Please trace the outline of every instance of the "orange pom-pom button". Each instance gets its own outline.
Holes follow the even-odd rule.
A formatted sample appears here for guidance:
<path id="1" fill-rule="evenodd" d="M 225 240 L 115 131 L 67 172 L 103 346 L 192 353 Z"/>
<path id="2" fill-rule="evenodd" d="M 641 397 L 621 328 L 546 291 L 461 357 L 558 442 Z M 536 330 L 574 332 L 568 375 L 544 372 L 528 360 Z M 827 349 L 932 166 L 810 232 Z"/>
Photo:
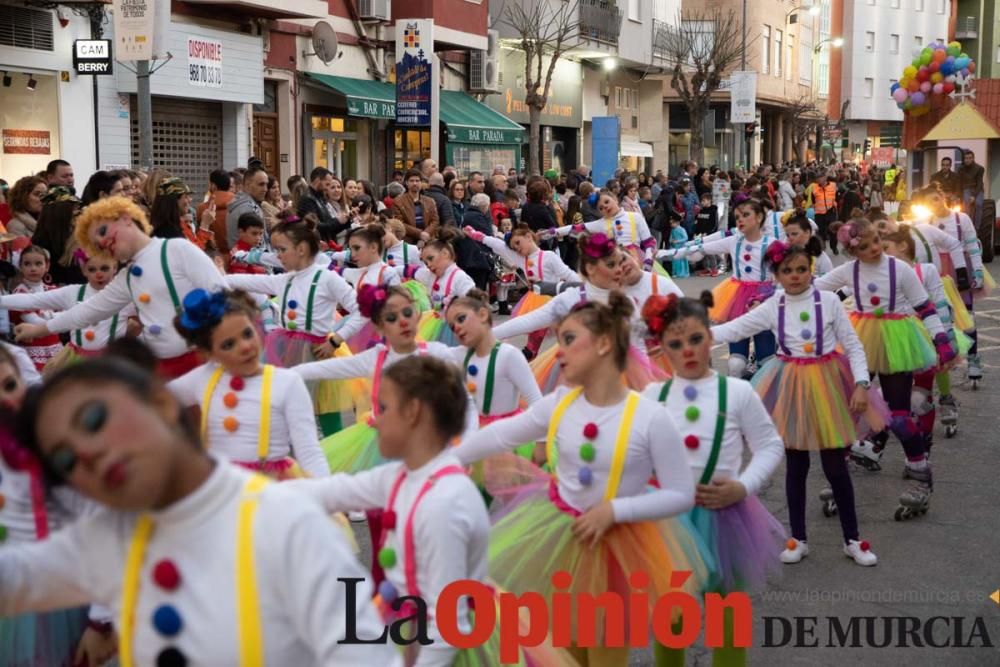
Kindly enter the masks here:
<path id="1" fill-rule="evenodd" d="M 292 310 L 288 310 L 286 314 L 287 319 L 291 320 L 295 320 L 297 316 L 297 315 L 296 311 Z"/>
<path id="2" fill-rule="evenodd" d="M 232 409 L 237 406 L 239 401 L 237 395 L 233 392 L 229 392 L 224 395 L 223 399 L 224 405 L 228 408 Z"/>
<path id="3" fill-rule="evenodd" d="M 5 504 L 6 500 L 4 495 L 0 493 L 0 510 L 2 510 Z"/>
<path id="4" fill-rule="evenodd" d="M 798 544 L 797 540 L 793 538 L 789 538 L 786 543 L 786 548 L 790 550 L 792 550 L 796 549 Z"/>
<path id="5" fill-rule="evenodd" d="M 147 293 L 142 293 L 138 296 L 138 300 L 142 303 L 147 304 L 150 302 L 151 298 L 149 294 Z"/>
<path id="6" fill-rule="evenodd" d="M 815 348 L 813 344 L 811 343 L 806 343 L 803 345 L 803 349 L 805 353 L 809 354 L 813 353 Z"/>
<path id="7" fill-rule="evenodd" d="M 227 416 L 223 421 L 223 426 L 226 430 L 230 432 L 234 432 L 238 429 L 239 425 L 239 421 L 233 416 Z"/>
<path id="8" fill-rule="evenodd" d="M 476 383 L 470 381 L 467 385 L 467 389 L 470 394 L 472 394 L 476 393 L 477 387 Z"/>
<path id="9" fill-rule="evenodd" d="M 90 330 L 88 330 L 84 332 L 84 338 L 88 341 L 92 341 L 96 338 L 94 331 Z"/>

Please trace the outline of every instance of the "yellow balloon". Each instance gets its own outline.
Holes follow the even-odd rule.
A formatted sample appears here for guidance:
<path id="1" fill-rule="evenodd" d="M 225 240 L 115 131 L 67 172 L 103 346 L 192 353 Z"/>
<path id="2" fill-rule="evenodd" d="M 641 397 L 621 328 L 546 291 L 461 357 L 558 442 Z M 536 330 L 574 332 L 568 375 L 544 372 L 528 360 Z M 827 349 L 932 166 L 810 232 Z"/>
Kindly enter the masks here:
<path id="1" fill-rule="evenodd" d="M 912 79 L 917 73 L 917 69 L 911 65 L 904 68 L 904 76 L 909 79 Z"/>
<path id="2" fill-rule="evenodd" d="M 943 81 L 943 75 L 939 72 L 934 72 L 936 73 L 932 73 L 930 79 L 932 83 L 938 83 L 942 81 Z"/>

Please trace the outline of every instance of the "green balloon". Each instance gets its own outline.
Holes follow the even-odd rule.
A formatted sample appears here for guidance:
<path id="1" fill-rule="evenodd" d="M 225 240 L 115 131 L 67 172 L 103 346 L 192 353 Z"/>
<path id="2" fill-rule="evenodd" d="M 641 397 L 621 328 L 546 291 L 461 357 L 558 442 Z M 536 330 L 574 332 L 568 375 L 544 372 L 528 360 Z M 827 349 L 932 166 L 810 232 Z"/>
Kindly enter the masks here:
<path id="1" fill-rule="evenodd" d="M 910 110 L 912 107 L 912 103 L 910 99 L 906 99 L 903 105 L 903 110 Z"/>
<path id="2" fill-rule="evenodd" d="M 960 55 L 960 57 L 968 58 L 969 57 L 967 53 L 963 52 L 961 52 Z"/>
<path id="3" fill-rule="evenodd" d="M 951 46 L 946 49 L 947 54 L 951 56 L 956 57 L 961 53 L 960 47 Z"/>
<path id="4" fill-rule="evenodd" d="M 932 58 L 932 54 L 928 49 L 924 49 L 924 51 L 922 52 L 919 60 L 921 65 L 926 65 L 930 63 Z"/>

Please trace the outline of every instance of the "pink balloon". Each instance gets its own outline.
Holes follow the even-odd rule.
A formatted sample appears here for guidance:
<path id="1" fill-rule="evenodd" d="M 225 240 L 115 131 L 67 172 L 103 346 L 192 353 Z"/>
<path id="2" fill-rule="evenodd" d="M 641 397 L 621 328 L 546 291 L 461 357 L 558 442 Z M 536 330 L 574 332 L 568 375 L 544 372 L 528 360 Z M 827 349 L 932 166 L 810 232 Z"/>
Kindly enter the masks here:
<path id="1" fill-rule="evenodd" d="M 928 81 L 926 81 L 920 84 L 920 91 L 924 93 L 929 93 L 932 89 L 932 84 Z"/>
<path id="2" fill-rule="evenodd" d="M 908 98 L 908 93 L 906 89 L 902 88 L 898 88 L 892 93 L 892 97 L 898 104 L 903 102 Z"/>
<path id="3" fill-rule="evenodd" d="M 944 84 L 939 82 L 939 83 L 934 84 L 932 89 L 934 94 L 935 94 L 939 95 L 943 93 L 944 89 Z"/>

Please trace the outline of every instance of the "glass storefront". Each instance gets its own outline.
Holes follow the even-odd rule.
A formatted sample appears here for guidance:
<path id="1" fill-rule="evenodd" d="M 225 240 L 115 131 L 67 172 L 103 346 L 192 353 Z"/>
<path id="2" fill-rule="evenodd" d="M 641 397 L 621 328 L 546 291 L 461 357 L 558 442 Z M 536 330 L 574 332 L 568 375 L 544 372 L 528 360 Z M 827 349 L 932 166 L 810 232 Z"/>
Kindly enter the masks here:
<path id="1" fill-rule="evenodd" d="M 2 147 L 0 151 L 0 172 L 11 184 L 21 177 L 43 171 L 49 161 L 61 155 L 60 148 L 58 83 L 55 75 L 39 73 L 26 74 L 10 71 L 3 73 L 10 79 L 10 85 L 3 88 L 3 101 L 0 105 L 0 132 L 2 136 Z"/>
<path id="2" fill-rule="evenodd" d="M 413 129 L 394 129 L 393 134 L 393 144 L 394 148 L 393 169 L 405 171 L 421 160 L 431 157 L 431 134 L 429 130 Z"/>
<path id="3" fill-rule="evenodd" d="M 487 174 L 491 173 L 494 167 L 500 165 L 507 167 L 518 165 L 520 145 L 505 145 L 489 146 L 456 144 L 449 149 L 452 156 L 450 163 L 462 174 L 467 175 L 474 171 L 479 171 Z"/>
<path id="4" fill-rule="evenodd" d="M 314 115 L 311 120 L 312 132 L 312 167 L 323 166 L 341 178 L 349 177 L 358 178 L 358 142 L 357 123 L 356 119 L 322 115 Z"/>

